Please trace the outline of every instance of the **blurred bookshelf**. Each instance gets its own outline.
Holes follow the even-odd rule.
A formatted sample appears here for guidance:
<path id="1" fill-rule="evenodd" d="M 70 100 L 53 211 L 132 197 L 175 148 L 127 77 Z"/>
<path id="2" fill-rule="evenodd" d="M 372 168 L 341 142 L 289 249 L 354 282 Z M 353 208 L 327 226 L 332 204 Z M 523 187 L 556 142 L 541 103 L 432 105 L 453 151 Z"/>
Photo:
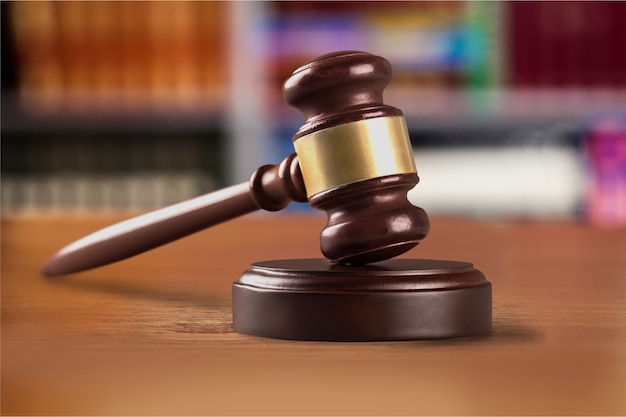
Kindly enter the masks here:
<path id="1" fill-rule="evenodd" d="M 226 108 L 228 78 L 226 58 L 229 5 L 220 2 L 61 1 L 2 2 L 3 35 L 2 132 L 2 211 L 55 211 L 144 210 L 169 204 L 210 191 L 226 183 L 228 174 Z"/>
<path id="2" fill-rule="evenodd" d="M 626 223 L 626 157 L 621 154 L 626 138 L 626 2 L 345 1 L 277 2 L 128 1 L 2 2 L 2 211 L 24 210 L 149 208 L 193 196 L 247 178 L 259 165 L 277 162 L 292 150 L 291 135 L 303 120 L 297 111 L 283 104 L 281 84 L 295 68 L 318 55 L 337 50 L 363 50 L 387 57 L 394 67 L 394 76 L 385 94 L 386 102 L 405 111 L 422 181 L 410 198 L 430 212 L 492 216 L 588 218 L 597 222 Z"/>

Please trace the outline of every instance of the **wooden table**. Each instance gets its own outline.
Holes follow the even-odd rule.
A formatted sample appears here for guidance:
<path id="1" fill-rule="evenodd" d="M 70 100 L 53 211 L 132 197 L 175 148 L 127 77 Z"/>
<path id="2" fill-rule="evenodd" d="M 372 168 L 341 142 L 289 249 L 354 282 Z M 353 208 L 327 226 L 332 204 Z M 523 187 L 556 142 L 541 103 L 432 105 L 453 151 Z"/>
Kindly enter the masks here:
<path id="1" fill-rule="evenodd" d="M 83 235 L 121 219 L 117 216 L 79 217 L 11 217 L 2 219 L 2 414 L 122 414 L 129 415 L 254 414 L 384 414 L 626 414 L 626 232 L 564 223 L 483 222 L 459 219 L 432 218 L 431 236 L 406 256 L 472 261 L 494 285 L 494 331 L 490 337 L 451 340 L 383 343 L 330 343 L 271 340 L 237 334 L 231 330 L 231 284 L 251 262 L 279 258 L 319 257 L 318 235 L 325 220 L 320 215 L 250 215 L 123 262 L 69 277 L 46 279 L 37 272 L 42 261 L 62 246 Z"/>

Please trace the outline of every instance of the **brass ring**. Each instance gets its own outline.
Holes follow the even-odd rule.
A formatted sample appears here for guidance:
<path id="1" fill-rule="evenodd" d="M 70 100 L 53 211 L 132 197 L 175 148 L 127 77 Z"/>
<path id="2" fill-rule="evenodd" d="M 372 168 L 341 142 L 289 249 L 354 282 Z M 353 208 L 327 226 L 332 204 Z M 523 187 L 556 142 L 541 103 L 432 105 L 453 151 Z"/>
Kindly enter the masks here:
<path id="1" fill-rule="evenodd" d="M 294 144 L 299 160 L 308 197 L 347 184 L 388 175 L 417 172 L 405 119 L 401 116 L 392 116 L 367 119 L 343 124 L 320 130 L 297 139 Z"/>

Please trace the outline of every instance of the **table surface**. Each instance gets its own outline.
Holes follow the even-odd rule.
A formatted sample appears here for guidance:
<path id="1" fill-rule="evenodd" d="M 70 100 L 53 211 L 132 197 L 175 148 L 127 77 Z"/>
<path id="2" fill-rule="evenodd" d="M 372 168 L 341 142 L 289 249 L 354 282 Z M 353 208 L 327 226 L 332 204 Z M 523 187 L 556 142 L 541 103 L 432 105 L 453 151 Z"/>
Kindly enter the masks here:
<path id="1" fill-rule="evenodd" d="M 123 262 L 66 277 L 44 278 L 37 271 L 42 262 L 63 245 L 123 218 L 111 215 L 85 216 L 6 217 L 2 219 L 2 311 L 1 414 L 104 414 L 109 415 L 274 414 L 380 414 L 527 414 L 626 414 L 626 231 L 595 228 L 565 222 L 541 223 L 432 218 L 431 235 L 404 257 L 471 261 L 493 284 L 493 334 L 487 337 L 448 340 L 378 343 L 345 343 L 281 341 L 237 334 L 231 328 L 231 284 L 252 262 L 271 259 L 319 257 L 318 237 L 325 220 L 318 215 L 268 214 L 245 217 L 207 230 Z"/>

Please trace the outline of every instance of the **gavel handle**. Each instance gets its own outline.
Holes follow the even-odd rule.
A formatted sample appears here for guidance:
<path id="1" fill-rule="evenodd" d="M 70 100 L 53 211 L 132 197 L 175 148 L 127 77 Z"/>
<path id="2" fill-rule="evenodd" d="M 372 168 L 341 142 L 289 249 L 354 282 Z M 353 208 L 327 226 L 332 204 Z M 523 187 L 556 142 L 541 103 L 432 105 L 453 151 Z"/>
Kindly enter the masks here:
<path id="1" fill-rule="evenodd" d="M 249 182 L 245 182 L 144 214 L 121 222 L 95 232 L 63 248 L 44 263 L 40 271 L 45 275 L 52 276 L 73 273 L 101 266 L 128 258 L 220 223 L 260 209 L 275 211 L 282 209 L 291 201 L 307 201 L 298 161 L 296 154 L 291 154 L 278 165 L 265 165 L 256 170 L 252 175 Z"/>

